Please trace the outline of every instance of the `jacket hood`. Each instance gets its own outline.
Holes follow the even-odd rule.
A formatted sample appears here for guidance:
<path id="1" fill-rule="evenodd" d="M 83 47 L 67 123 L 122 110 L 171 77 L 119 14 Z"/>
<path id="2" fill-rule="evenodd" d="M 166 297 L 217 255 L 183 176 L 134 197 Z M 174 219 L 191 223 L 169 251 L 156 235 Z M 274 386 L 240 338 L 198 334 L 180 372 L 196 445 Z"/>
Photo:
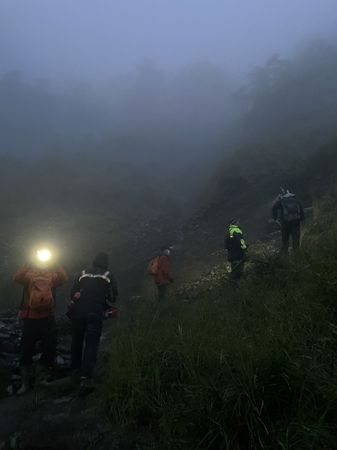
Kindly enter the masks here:
<path id="1" fill-rule="evenodd" d="M 295 194 L 288 191 L 285 194 L 281 195 L 281 199 L 283 199 L 292 198 L 296 196 Z"/>
<path id="2" fill-rule="evenodd" d="M 109 265 L 109 257 L 107 253 L 102 252 L 97 254 L 93 261 L 93 266 L 94 268 L 98 268 L 103 270 L 107 270 Z"/>

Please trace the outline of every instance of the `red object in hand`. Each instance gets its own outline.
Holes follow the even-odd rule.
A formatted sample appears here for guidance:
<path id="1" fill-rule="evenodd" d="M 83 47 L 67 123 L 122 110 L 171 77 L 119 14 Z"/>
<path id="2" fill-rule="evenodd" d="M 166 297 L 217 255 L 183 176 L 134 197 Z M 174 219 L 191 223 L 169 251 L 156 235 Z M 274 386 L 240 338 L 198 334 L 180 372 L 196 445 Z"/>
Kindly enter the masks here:
<path id="1" fill-rule="evenodd" d="M 69 301 L 66 314 L 69 319 L 72 319 L 73 310 L 76 303 L 80 298 L 81 296 L 80 292 L 76 292 Z"/>
<path id="2" fill-rule="evenodd" d="M 114 307 L 112 307 L 105 311 L 104 316 L 107 319 L 117 318 L 118 316 L 118 309 Z"/>

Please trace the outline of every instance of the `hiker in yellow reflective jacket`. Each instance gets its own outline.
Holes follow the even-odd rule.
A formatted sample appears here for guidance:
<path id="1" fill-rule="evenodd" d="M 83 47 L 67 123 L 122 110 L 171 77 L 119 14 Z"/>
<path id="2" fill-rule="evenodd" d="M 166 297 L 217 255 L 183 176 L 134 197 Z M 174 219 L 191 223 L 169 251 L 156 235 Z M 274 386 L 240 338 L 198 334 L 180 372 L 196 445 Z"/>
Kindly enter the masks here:
<path id="1" fill-rule="evenodd" d="M 228 260 L 231 265 L 231 276 L 233 280 L 237 280 L 241 278 L 244 272 L 244 265 L 246 260 L 247 248 L 242 229 L 241 230 L 239 219 L 231 219 L 225 238 L 225 250 L 227 250 Z"/>

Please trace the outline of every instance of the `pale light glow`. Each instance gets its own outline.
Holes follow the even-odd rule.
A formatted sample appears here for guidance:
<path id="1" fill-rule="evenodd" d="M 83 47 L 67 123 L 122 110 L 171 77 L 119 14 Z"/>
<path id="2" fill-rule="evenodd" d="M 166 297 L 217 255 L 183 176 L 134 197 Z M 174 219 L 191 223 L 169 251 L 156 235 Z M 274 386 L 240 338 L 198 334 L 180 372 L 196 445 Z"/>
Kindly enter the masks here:
<path id="1" fill-rule="evenodd" d="M 43 249 L 41 249 L 37 250 L 36 255 L 39 261 L 44 263 L 50 261 L 52 255 L 51 251 L 45 248 Z"/>

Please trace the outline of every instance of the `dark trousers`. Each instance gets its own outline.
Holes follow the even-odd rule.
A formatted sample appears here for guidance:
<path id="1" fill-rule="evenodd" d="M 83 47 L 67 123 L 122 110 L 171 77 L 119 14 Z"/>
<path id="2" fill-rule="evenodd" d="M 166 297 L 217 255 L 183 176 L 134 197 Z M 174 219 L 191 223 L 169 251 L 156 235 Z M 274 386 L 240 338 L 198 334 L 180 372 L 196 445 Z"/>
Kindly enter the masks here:
<path id="1" fill-rule="evenodd" d="M 51 366 L 54 364 L 56 354 L 57 338 L 57 331 L 55 318 L 53 316 L 48 318 L 38 319 L 23 319 L 22 350 L 21 365 L 26 366 L 32 364 L 32 358 L 36 351 L 36 346 L 39 341 L 41 345 L 42 354 L 39 362 L 44 365 Z"/>
<path id="2" fill-rule="evenodd" d="M 244 272 L 244 261 L 242 260 L 240 261 L 232 261 L 231 264 L 231 276 L 232 280 L 238 280 L 243 276 Z"/>
<path id="3" fill-rule="evenodd" d="M 295 252 L 299 249 L 300 245 L 300 223 L 299 221 L 296 221 L 292 222 L 283 222 L 282 225 L 281 229 L 282 235 L 282 252 L 287 253 L 288 253 L 290 241 L 290 237 L 292 240 L 292 245 L 293 249 Z"/>
<path id="4" fill-rule="evenodd" d="M 161 301 L 165 299 L 167 293 L 167 289 L 168 285 L 157 284 L 158 294 L 158 301 Z"/>
<path id="5" fill-rule="evenodd" d="M 95 314 L 93 314 L 83 319 L 74 319 L 72 322 L 72 343 L 71 347 L 72 363 L 72 368 L 75 370 L 80 370 L 81 376 L 91 378 L 96 364 L 97 356 L 102 330 L 102 317 Z"/>

